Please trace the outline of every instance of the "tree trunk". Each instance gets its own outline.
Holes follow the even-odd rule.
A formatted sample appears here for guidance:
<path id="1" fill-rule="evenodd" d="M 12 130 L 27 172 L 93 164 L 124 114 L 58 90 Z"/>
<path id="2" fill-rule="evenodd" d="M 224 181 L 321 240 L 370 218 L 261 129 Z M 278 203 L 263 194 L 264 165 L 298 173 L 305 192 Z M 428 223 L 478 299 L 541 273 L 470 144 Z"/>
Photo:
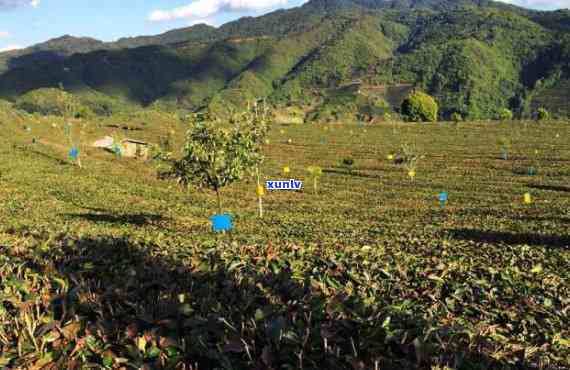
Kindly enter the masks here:
<path id="1" fill-rule="evenodd" d="M 218 188 L 215 189 L 217 198 L 218 214 L 222 215 L 222 205 L 220 192 Z"/>

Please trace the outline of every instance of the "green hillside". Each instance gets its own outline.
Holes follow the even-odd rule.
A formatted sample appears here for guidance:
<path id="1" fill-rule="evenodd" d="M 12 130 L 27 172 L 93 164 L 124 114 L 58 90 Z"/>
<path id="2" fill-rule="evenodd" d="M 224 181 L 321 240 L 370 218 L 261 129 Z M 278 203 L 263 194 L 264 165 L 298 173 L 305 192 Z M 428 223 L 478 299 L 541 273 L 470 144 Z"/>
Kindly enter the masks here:
<path id="1" fill-rule="evenodd" d="M 344 0 L 312 0 L 301 7 L 274 12 L 257 18 L 247 17 L 216 28 L 200 25 L 155 36 L 124 39 L 106 44 L 90 39 L 63 38 L 31 49 L 41 51 L 11 59 L 1 53 L 0 62 L 8 66 L 0 77 L 0 97 L 12 101 L 30 90 L 48 87 L 61 87 L 77 95 L 95 91 L 129 104 L 167 109 L 197 110 L 207 106 L 221 112 L 255 97 L 265 97 L 277 105 L 301 104 L 305 111 L 324 112 L 341 111 L 347 119 L 354 119 L 359 112 L 385 102 L 371 101 L 356 94 L 347 94 L 338 102 L 338 88 L 355 81 L 378 91 L 408 85 L 419 87 L 435 97 L 439 104 L 441 119 L 457 112 L 467 119 L 493 119 L 506 108 L 519 117 L 531 117 L 540 106 L 557 115 L 567 115 L 570 98 L 566 83 L 570 77 L 568 42 L 570 38 L 570 11 L 538 12 L 489 1 L 420 0 L 416 1 Z M 389 111 L 398 113 L 400 99 L 382 99 L 387 101 Z"/>

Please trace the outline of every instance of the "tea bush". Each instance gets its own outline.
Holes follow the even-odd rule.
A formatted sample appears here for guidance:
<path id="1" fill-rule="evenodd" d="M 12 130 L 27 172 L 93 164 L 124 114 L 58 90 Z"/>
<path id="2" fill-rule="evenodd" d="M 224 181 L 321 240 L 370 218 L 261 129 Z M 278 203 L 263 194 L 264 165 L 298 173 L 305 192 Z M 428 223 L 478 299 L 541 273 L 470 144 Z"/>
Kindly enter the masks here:
<path id="1" fill-rule="evenodd" d="M 499 112 L 498 117 L 498 119 L 504 121 L 509 121 L 513 119 L 513 115 L 512 111 L 506 108 L 504 108 Z"/>

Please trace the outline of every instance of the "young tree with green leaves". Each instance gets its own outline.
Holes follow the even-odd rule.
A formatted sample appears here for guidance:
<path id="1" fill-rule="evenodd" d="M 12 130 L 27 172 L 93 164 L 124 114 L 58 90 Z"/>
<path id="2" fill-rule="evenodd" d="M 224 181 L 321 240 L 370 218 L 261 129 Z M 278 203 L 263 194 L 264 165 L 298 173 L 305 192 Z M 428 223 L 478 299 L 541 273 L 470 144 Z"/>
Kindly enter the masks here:
<path id="1" fill-rule="evenodd" d="M 512 141 L 509 137 L 503 136 L 501 136 L 498 140 L 498 144 L 500 148 L 503 160 L 508 160 L 509 151 L 511 150 L 512 146 Z"/>
<path id="2" fill-rule="evenodd" d="M 411 181 L 414 181 L 417 174 L 416 169 L 417 171 L 418 162 L 426 156 L 420 154 L 418 149 L 415 144 L 410 144 L 404 143 L 401 147 L 401 153 L 400 162 L 403 164 L 407 171 L 408 176 L 410 177 Z"/>
<path id="3" fill-rule="evenodd" d="M 85 125 L 80 123 L 79 130 L 79 135 L 74 138 L 73 131 L 73 127 L 72 123 L 68 122 L 64 122 L 63 128 L 64 134 L 66 138 L 70 148 L 70 152 L 69 153 L 75 163 L 82 169 L 81 155 L 82 151 L 82 145 L 84 133 Z"/>
<path id="4" fill-rule="evenodd" d="M 183 150 L 183 157 L 173 163 L 172 172 L 179 182 L 187 186 L 192 184 L 198 187 L 206 187 L 216 192 L 218 213 L 222 214 L 221 188 L 241 179 L 248 173 L 254 172 L 262 161 L 261 145 L 266 134 L 270 115 L 269 110 L 265 104 L 255 104 L 242 113 L 233 114 L 227 123 L 224 123 L 210 112 L 196 113 L 189 116 L 190 125 Z"/>
<path id="5" fill-rule="evenodd" d="M 308 172 L 313 183 L 313 188 L 314 194 L 317 194 L 318 190 L 318 179 L 322 176 L 323 172 L 321 167 L 317 166 L 310 166 L 307 168 L 307 172 Z"/>

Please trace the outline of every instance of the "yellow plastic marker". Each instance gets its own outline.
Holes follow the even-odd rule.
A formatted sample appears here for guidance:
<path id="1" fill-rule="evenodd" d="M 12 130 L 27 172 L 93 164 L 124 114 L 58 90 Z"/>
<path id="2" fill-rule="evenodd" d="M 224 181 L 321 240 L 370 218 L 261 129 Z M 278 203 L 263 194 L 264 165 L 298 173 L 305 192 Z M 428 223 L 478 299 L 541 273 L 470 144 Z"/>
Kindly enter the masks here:
<path id="1" fill-rule="evenodd" d="M 387 159 L 391 161 L 392 160 L 394 160 L 394 155 L 390 154 L 387 156 Z"/>
<path id="2" fill-rule="evenodd" d="M 534 266 L 531 270 L 532 273 L 539 274 L 543 272 L 543 268 L 541 264 L 538 264 Z"/>
<path id="3" fill-rule="evenodd" d="M 289 166 L 285 166 L 283 169 L 283 173 L 286 175 L 290 173 L 290 169 Z"/>
<path id="4" fill-rule="evenodd" d="M 290 144 L 292 143 L 292 139 L 288 139 L 287 143 Z"/>
<path id="5" fill-rule="evenodd" d="M 285 131 L 281 129 L 280 132 L 281 135 L 285 134 Z"/>
<path id="6" fill-rule="evenodd" d="M 538 152 L 540 151 L 536 150 L 534 151 L 535 155 L 538 155 L 540 153 Z"/>
<path id="7" fill-rule="evenodd" d="M 258 197 L 261 197 L 265 195 L 265 190 L 263 186 L 261 185 L 257 185 L 256 189 L 256 193 Z"/>
<path id="8" fill-rule="evenodd" d="M 532 202 L 532 197 L 530 193 L 526 193 L 524 196 L 524 203 L 527 204 L 531 204 Z"/>
<path id="9" fill-rule="evenodd" d="M 266 139 L 265 142 L 265 144 L 268 144 L 266 145 L 270 144 L 270 140 L 268 139 Z"/>
<path id="10" fill-rule="evenodd" d="M 416 174 L 415 170 L 412 170 L 408 172 L 408 176 L 413 180 L 415 178 Z"/>

